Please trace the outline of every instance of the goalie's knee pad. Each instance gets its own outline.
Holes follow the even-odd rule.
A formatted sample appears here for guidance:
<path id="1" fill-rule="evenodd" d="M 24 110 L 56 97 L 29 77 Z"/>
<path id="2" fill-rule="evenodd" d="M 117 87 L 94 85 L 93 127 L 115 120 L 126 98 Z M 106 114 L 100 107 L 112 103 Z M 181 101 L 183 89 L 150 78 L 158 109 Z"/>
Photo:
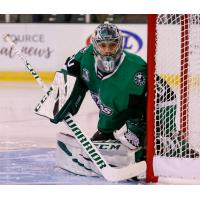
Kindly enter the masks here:
<path id="1" fill-rule="evenodd" d="M 100 174 L 96 168 L 95 168 L 93 163 L 87 159 L 84 155 L 83 149 L 81 147 L 77 142 L 74 137 L 70 136 L 71 135 L 66 135 L 62 133 L 59 133 L 57 136 L 57 141 L 56 160 L 56 164 L 57 166 L 70 172 L 75 174 L 87 176 L 100 176 Z"/>
<path id="2" fill-rule="evenodd" d="M 74 137 L 70 135 L 62 133 L 57 134 L 57 146 L 56 161 L 58 166 L 68 171 L 72 172 L 76 174 L 88 176 L 101 176 L 101 174 L 96 167 L 87 154 L 82 148 Z M 111 166 L 122 167 L 135 162 L 135 151 L 133 151 L 128 148 L 116 140 L 109 140 L 105 141 L 92 141 L 105 159 Z"/>

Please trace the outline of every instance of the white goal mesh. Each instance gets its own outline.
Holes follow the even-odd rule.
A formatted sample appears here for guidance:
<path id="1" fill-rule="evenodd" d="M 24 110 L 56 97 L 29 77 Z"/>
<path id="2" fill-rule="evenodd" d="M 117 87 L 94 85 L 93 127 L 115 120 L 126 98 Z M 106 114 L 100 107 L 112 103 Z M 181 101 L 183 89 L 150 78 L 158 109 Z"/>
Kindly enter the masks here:
<path id="1" fill-rule="evenodd" d="M 155 176 L 178 179 L 195 180 L 200 180 L 200 160 L 199 156 L 200 146 L 200 15 L 173 15 L 169 14 L 167 15 L 157 15 L 156 22 L 155 38 L 156 42 L 155 53 L 154 92 L 155 92 L 154 109 L 154 145 L 153 168 L 154 174 Z"/>

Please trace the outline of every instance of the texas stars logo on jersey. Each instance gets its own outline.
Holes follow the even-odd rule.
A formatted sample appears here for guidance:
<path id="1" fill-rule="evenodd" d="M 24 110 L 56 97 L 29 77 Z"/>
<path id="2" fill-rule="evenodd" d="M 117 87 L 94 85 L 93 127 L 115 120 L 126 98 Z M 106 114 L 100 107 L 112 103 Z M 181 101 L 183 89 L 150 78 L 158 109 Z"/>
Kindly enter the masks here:
<path id="1" fill-rule="evenodd" d="M 140 86 L 145 84 L 146 80 L 142 72 L 139 72 L 134 75 L 134 80 L 135 84 Z"/>

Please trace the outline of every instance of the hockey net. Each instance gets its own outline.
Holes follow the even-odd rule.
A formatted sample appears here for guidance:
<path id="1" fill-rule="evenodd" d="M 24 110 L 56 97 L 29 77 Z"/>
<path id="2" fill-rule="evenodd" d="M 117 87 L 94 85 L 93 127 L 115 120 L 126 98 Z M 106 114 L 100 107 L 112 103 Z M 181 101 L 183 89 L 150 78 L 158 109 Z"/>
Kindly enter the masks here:
<path id="1" fill-rule="evenodd" d="M 200 160 L 199 156 L 200 148 L 200 15 L 192 14 L 183 15 L 167 14 L 163 15 L 149 15 L 148 22 L 148 99 L 147 150 L 147 182 L 155 182 L 157 181 L 169 183 L 200 183 Z"/>

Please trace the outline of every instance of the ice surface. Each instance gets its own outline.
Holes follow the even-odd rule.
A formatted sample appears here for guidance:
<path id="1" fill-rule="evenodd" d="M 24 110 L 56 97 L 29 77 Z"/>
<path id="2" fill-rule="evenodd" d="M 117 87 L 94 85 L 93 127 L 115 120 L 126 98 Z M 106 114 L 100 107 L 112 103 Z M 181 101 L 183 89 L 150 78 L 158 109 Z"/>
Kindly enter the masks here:
<path id="1" fill-rule="evenodd" d="M 76 175 L 69 172 L 65 170 L 58 168 L 55 164 L 55 149 L 45 148 L 34 148 L 30 149 L 26 148 L 26 149 L 15 150 L 0 152 L 0 184 L 48 184 L 59 185 L 63 184 L 68 185 L 84 185 L 82 184 L 91 185 L 91 184 L 98 185 L 105 185 L 116 184 L 134 184 L 137 182 L 123 181 L 116 183 L 110 183 L 106 181 L 103 177 L 88 177 Z"/>

